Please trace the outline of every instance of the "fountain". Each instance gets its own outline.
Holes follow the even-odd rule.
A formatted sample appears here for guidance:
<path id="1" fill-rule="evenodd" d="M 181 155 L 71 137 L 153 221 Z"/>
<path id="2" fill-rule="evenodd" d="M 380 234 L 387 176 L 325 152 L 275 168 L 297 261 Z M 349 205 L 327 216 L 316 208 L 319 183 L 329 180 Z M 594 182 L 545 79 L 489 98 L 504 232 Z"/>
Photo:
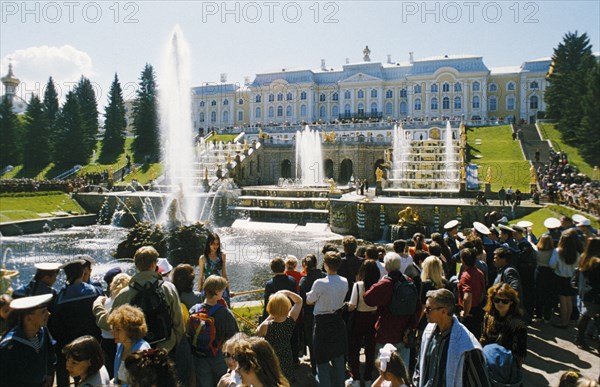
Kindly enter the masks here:
<path id="1" fill-rule="evenodd" d="M 296 131 L 296 149 L 295 153 L 296 167 L 296 175 L 301 185 L 306 187 L 315 186 L 325 186 L 323 182 L 325 174 L 324 174 L 322 150 L 321 143 L 321 136 L 317 130 L 311 130 L 307 124 L 303 131 Z"/>

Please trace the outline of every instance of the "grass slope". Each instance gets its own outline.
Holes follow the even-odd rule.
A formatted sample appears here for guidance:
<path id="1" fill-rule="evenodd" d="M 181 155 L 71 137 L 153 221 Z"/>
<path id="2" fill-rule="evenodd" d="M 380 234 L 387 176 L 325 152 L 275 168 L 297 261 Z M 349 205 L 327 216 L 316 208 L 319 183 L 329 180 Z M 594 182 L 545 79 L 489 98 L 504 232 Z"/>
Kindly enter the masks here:
<path id="1" fill-rule="evenodd" d="M 492 172 L 491 187 L 492 191 L 497 191 L 503 186 L 506 188 L 511 185 L 515 191 L 518 187 L 522 192 L 529 192 L 529 163 L 524 159 L 518 142 L 512 140 L 512 128 L 508 125 L 503 126 L 485 127 L 476 127 L 467 129 L 468 155 L 468 161 L 479 165 L 479 180 L 482 188 L 486 181 L 488 166 Z M 481 155 L 481 158 L 477 158 L 476 155 Z"/>
<path id="2" fill-rule="evenodd" d="M 44 192 L 37 195 L 4 195 L 0 196 L 0 222 L 4 222 L 42 218 L 39 213 L 50 213 L 59 211 L 64 212 L 70 212 L 85 213 L 85 210 L 74 200 L 68 194 L 62 193 L 48 193 Z"/>
<path id="3" fill-rule="evenodd" d="M 533 224 L 532 228 L 534 235 L 539 236 L 548 230 L 543 226 L 543 222 L 549 217 L 559 218 L 564 215 L 571 217 L 575 214 L 581 214 L 592 221 L 592 226 L 597 229 L 599 225 L 598 221 L 588 214 L 578 212 L 572 209 L 563 206 L 555 205 L 550 205 L 542 209 L 536 211 L 522 218 L 516 219 L 511 221 L 511 224 L 515 224 L 520 221 L 525 220 L 531 221 Z"/>
<path id="4" fill-rule="evenodd" d="M 549 123 L 540 123 L 541 133 L 543 140 L 550 140 L 554 149 L 558 151 L 563 151 L 567 153 L 570 164 L 575 165 L 582 172 L 591 178 L 593 175 L 593 167 L 584 161 L 578 150 L 580 149 L 564 143 L 561 138 L 561 135 L 555 124 Z"/>

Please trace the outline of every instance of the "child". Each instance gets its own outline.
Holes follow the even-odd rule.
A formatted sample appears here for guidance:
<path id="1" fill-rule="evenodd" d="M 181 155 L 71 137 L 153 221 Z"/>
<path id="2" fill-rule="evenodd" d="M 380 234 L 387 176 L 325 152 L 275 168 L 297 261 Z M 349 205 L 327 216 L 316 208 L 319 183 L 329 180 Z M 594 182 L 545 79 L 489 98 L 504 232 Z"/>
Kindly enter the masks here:
<path id="1" fill-rule="evenodd" d="M 87 335 L 77 338 L 65 346 L 62 351 L 66 358 L 66 367 L 68 372 L 71 377 L 81 379 L 76 385 L 80 387 L 91 387 L 99 385 L 106 385 L 110 383 L 110 378 L 107 370 L 104 364 L 104 360 L 101 347 L 97 340 L 93 336 Z"/>
<path id="2" fill-rule="evenodd" d="M 131 387 L 177 387 L 178 385 L 174 364 L 170 361 L 167 350 L 161 349 L 147 349 L 134 352 L 126 358 L 124 366 L 125 366 L 130 376 Z"/>
<path id="3" fill-rule="evenodd" d="M 293 277 L 296 282 L 296 293 L 298 293 L 300 280 L 303 276 L 304 275 L 300 272 L 296 271 L 296 269 L 298 265 L 298 261 L 296 257 L 292 255 L 289 255 L 286 260 L 285 263 L 286 269 L 284 273 L 287 275 Z"/>
<path id="4" fill-rule="evenodd" d="M 372 387 L 407 387 L 409 382 L 407 372 L 403 361 L 400 355 L 396 351 L 396 347 L 390 344 L 386 344 L 380 351 L 379 357 L 375 362 L 375 364 L 380 373 L 380 375 L 372 385 Z"/>
<path id="5" fill-rule="evenodd" d="M 242 386 L 241 377 L 238 370 L 238 364 L 235 358 L 235 347 L 237 342 L 241 340 L 245 340 L 249 337 L 243 333 L 239 332 L 224 342 L 222 347 L 223 355 L 228 368 L 227 373 L 222 376 L 217 385 L 217 387 L 235 387 Z"/>
<path id="6" fill-rule="evenodd" d="M 7 329 L 7 321 L 10 310 L 10 304 L 12 300 L 10 296 L 6 294 L 2 294 L 0 297 L 0 339 L 6 333 Z"/>

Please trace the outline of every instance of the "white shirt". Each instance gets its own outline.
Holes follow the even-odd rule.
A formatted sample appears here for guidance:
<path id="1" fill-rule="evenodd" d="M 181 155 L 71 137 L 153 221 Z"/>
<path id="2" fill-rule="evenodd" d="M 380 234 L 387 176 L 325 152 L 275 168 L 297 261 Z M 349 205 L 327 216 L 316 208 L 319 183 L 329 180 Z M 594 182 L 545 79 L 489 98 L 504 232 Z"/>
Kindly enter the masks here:
<path id="1" fill-rule="evenodd" d="M 314 304 L 314 315 L 327 314 L 333 313 L 343 306 L 345 296 L 348 290 L 348 283 L 347 279 L 337 275 L 327 275 L 325 278 L 319 279 L 314 282 L 310 292 L 306 294 L 307 304 Z"/>
<path id="2" fill-rule="evenodd" d="M 400 272 L 403 273 L 404 273 L 407 267 L 413 263 L 413 257 L 409 255 L 400 255 L 401 259 L 400 268 Z"/>
<path id="3" fill-rule="evenodd" d="M 351 297 L 349 303 L 356 306 L 358 312 L 369 312 L 376 311 L 378 307 L 372 307 L 367 305 L 364 301 L 364 295 L 365 291 L 364 286 L 364 281 L 357 281 L 353 287 Z"/>

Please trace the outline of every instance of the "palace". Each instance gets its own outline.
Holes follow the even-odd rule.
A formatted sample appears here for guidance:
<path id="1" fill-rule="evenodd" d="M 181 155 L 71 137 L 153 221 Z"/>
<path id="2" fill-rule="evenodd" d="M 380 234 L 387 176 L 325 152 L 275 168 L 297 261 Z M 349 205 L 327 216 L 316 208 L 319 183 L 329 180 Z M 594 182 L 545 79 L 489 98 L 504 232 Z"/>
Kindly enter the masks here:
<path id="1" fill-rule="evenodd" d="M 283 69 L 279 71 L 257 74 L 252 82 L 247 78 L 243 85 L 222 82 L 192 88 L 193 120 L 196 128 L 217 128 L 280 125 L 302 123 L 362 122 L 372 120 L 399 121 L 397 120 L 424 121 L 448 119 L 461 119 L 468 123 L 481 124 L 510 123 L 514 121 L 534 122 L 538 112 L 545 111 L 544 93 L 547 83 L 546 76 L 551 63 L 550 58 L 527 61 L 519 66 L 488 69 L 481 56 L 457 55 L 420 59 L 414 59 L 411 52 L 408 63 L 395 63 L 388 54 L 387 63 L 371 62 L 368 46 L 363 52 L 363 62 L 347 63 L 337 68 L 328 68 L 323 59 L 319 69 Z"/>

